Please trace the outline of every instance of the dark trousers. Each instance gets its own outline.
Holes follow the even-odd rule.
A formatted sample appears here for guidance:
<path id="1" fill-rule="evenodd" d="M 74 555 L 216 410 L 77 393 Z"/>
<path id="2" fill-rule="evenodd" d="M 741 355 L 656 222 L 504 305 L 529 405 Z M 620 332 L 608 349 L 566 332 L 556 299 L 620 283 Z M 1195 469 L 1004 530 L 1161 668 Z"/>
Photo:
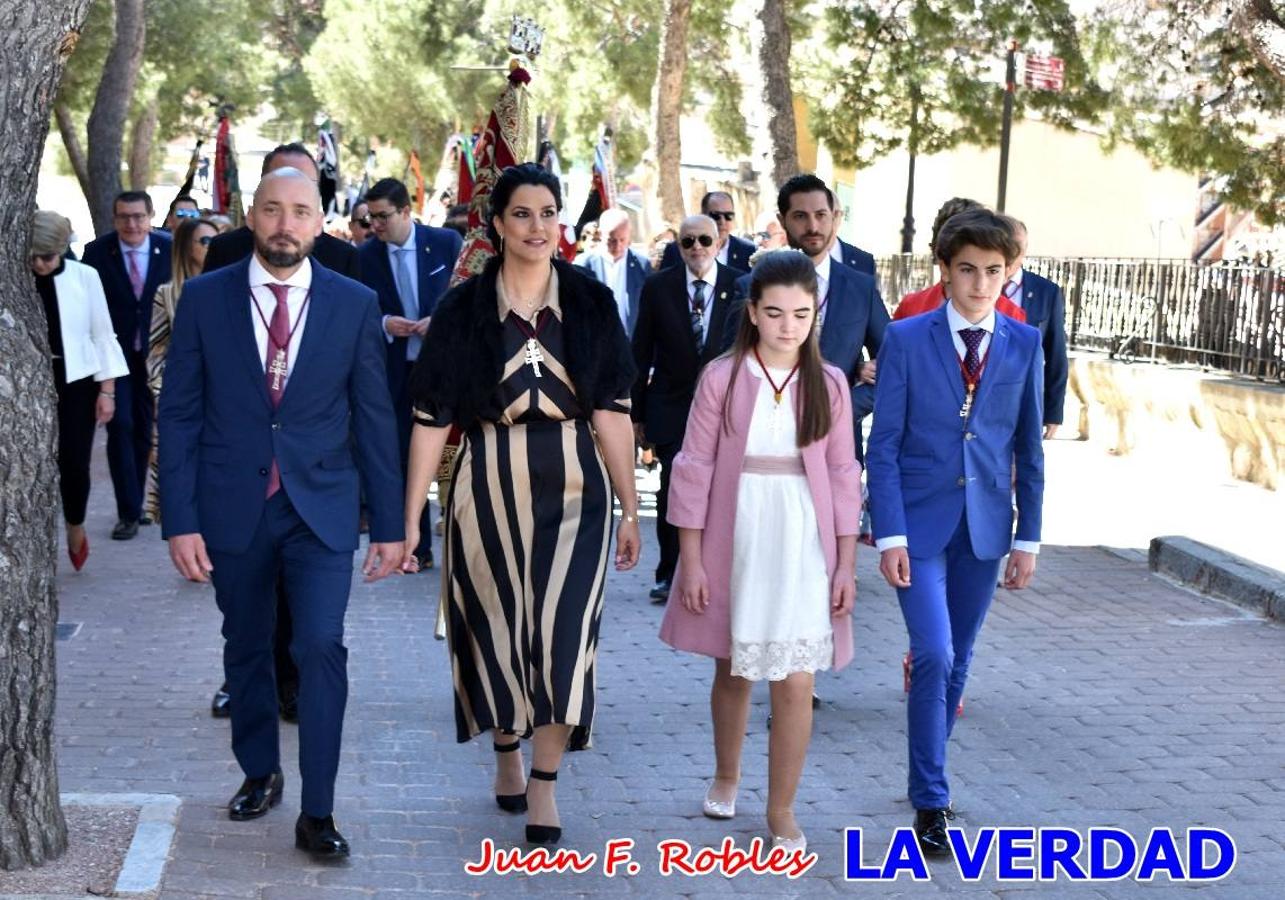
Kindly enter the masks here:
<path id="1" fill-rule="evenodd" d="M 90 467 L 93 441 L 96 424 L 96 403 L 100 388 L 97 382 L 89 376 L 67 384 L 65 378 L 65 368 L 61 359 L 54 359 L 54 374 L 57 397 L 58 437 L 58 459 L 61 495 L 65 521 L 71 525 L 80 525 L 84 523 L 90 488 Z"/>
<path id="2" fill-rule="evenodd" d="M 408 391 L 403 390 L 401 397 L 394 397 L 394 409 L 398 412 L 399 438 L 401 453 L 402 473 L 405 482 L 408 472 L 413 410 Z M 433 525 L 431 504 L 426 501 L 421 514 L 419 529 L 420 537 L 418 546 L 414 550 L 415 554 L 422 557 L 431 552 L 432 547 Z M 403 384 L 408 384 L 415 362 L 408 360 L 406 364 L 406 380 Z"/>
<path id="3" fill-rule="evenodd" d="M 654 450 L 661 467 L 660 485 L 657 497 L 657 538 L 660 554 L 656 574 L 656 581 L 672 581 L 679 555 L 678 529 L 666 521 L 670 476 L 674 459 L 681 448 L 681 442 L 675 443 L 655 445 Z"/>
<path id="4" fill-rule="evenodd" d="M 301 811 L 320 818 L 331 814 L 348 686 L 343 628 L 352 575 L 352 552 L 331 550 L 304 524 L 283 490 L 269 499 L 248 549 L 239 554 L 210 550 L 217 604 L 223 614 L 224 663 L 231 701 L 232 750 L 246 777 L 263 777 L 281 768 L 273 648 L 276 619 L 275 584 L 281 578 L 294 627 L 288 650 L 299 670 L 299 762 L 302 779 Z"/>
<path id="5" fill-rule="evenodd" d="M 107 426 L 107 448 L 109 468 L 116 498 L 118 518 L 129 523 L 140 519 L 152 444 L 155 412 L 154 399 L 148 381 L 145 353 L 126 349 L 125 354 L 129 369 L 128 376 L 115 379 L 116 409 L 113 418 Z"/>

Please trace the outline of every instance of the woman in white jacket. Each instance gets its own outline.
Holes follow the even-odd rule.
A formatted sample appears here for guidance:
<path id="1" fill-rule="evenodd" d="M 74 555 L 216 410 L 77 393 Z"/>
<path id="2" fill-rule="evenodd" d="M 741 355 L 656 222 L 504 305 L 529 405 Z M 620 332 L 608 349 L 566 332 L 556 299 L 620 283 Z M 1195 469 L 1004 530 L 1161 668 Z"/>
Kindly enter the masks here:
<path id="1" fill-rule="evenodd" d="M 114 379 L 128 374 L 128 366 L 114 333 L 98 272 L 76 261 L 64 260 L 71 232 L 70 221 L 54 212 L 36 211 L 29 260 L 46 315 L 57 397 L 60 485 L 67 536 L 68 553 L 74 569 L 81 570 L 87 558 L 90 546 L 83 526 L 90 488 L 90 461 L 95 427 L 109 421 L 115 412 Z"/>

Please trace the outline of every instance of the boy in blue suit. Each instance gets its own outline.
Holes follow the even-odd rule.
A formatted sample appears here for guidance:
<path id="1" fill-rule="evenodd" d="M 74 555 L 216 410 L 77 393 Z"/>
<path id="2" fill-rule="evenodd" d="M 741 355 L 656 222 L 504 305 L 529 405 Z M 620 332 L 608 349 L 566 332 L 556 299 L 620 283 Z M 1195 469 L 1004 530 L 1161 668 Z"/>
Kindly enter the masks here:
<path id="1" fill-rule="evenodd" d="M 890 324 L 880 350 L 873 424 L 866 457 L 875 535 L 881 555 L 880 571 L 897 592 L 909 634 L 913 665 L 908 705 L 909 797 L 916 809 L 915 830 L 926 853 L 949 853 L 945 821 L 953 816 L 945 767 L 946 745 L 965 684 L 974 643 L 994 593 L 1004 555 L 1010 554 L 1003 586 L 1013 589 L 1025 588 L 1034 573 L 1040 538 L 1043 485 L 1043 361 L 1040 332 L 994 311 L 1009 265 L 1021 255 L 1012 219 L 983 209 L 953 216 L 942 229 L 935 249 L 949 285 L 951 300 L 937 311 Z M 1017 504 L 1016 541 L 1012 505 L 1014 472 Z"/>

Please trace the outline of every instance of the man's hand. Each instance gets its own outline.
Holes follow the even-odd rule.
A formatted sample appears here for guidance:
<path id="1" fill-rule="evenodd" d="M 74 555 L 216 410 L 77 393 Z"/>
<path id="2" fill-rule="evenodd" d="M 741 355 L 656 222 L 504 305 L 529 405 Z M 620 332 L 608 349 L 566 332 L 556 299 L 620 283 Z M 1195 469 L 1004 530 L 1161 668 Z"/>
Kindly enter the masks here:
<path id="1" fill-rule="evenodd" d="M 362 570 L 367 583 L 377 581 L 387 576 L 398 569 L 403 563 L 404 541 L 394 542 L 372 542 L 362 566 Z"/>
<path id="2" fill-rule="evenodd" d="M 1010 554 L 1004 577 L 1004 587 L 1013 590 L 1020 590 L 1028 585 L 1036 569 L 1037 555 L 1024 551 L 1014 549 Z"/>
<path id="3" fill-rule="evenodd" d="M 431 320 L 431 316 L 427 316 L 420 319 L 414 323 L 413 330 L 415 334 L 421 337 L 425 336 L 428 330 Z"/>
<path id="4" fill-rule="evenodd" d="M 877 360 L 873 359 L 862 364 L 858 374 L 858 381 L 863 384 L 867 384 L 872 385 L 876 383 Z"/>
<path id="5" fill-rule="evenodd" d="M 388 334 L 396 338 L 401 338 L 408 337 L 415 333 L 418 324 L 416 320 L 412 320 L 401 316 L 388 316 L 385 322 L 385 328 Z"/>
<path id="6" fill-rule="evenodd" d="M 911 586 L 909 557 L 907 547 L 895 547 L 882 552 L 880 563 L 880 572 L 885 578 L 889 585 L 895 588 L 907 588 Z"/>
<path id="7" fill-rule="evenodd" d="M 207 583 L 213 568 L 208 556 L 202 536 L 198 532 L 174 536 L 168 539 L 170 555 L 177 571 L 188 580 L 201 583 Z"/>
<path id="8" fill-rule="evenodd" d="M 1054 438 L 1060 426 L 1057 424 L 1053 424 L 1045 424 L 1043 428 L 1043 440 L 1049 440 Z"/>

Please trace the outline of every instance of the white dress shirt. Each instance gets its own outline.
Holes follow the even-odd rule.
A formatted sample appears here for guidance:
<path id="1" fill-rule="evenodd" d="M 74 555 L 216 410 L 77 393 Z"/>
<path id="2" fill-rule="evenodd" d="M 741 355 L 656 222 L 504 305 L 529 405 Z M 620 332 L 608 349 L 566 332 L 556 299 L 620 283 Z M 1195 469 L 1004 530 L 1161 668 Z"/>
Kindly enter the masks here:
<path id="1" fill-rule="evenodd" d="M 258 311 L 251 309 L 251 314 L 258 352 L 266 373 L 268 362 L 268 328 L 266 323 L 270 324 L 276 307 L 276 298 L 267 285 L 280 282 L 263 267 L 257 256 L 252 256 L 249 268 L 249 284 L 253 304 L 257 306 Z M 312 275 L 310 258 L 305 257 L 299 269 L 284 282 L 289 288 L 287 295 L 287 307 L 290 326 L 294 329 L 287 350 L 287 372 L 285 378 L 287 384 L 297 358 L 308 313 L 305 302 L 310 292 Z"/>
<path id="2" fill-rule="evenodd" d="M 1016 306 L 1022 308 L 1023 293 L 1022 289 L 1024 269 L 1019 268 L 1012 278 L 1008 280 L 1005 284 L 1002 292 L 1005 297 Z M 1015 285 L 1017 288 L 1010 293 L 1010 285 Z"/>
<path id="3" fill-rule="evenodd" d="M 965 358 L 967 349 L 959 331 L 970 328 L 981 328 L 984 333 L 978 348 L 978 354 L 981 359 L 985 359 L 989 349 L 996 322 L 996 316 L 993 308 L 984 318 L 972 324 L 957 311 L 952 303 L 947 302 L 945 309 L 953 345 L 961 361 Z M 876 540 L 876 548 L 880 552 L 909 545 L 906 535 L 895 535 Z M 1040 546 L 1039 542 L 1015 540 L 1012 545 L 1013 549 L 1038 554 Z"/>
<path id="4" fill-rule="evenodd" d="M 700 280 L 705 283 L 702 317 L 702 343 L 708 340 L 708 333 L 712 306 L 714 301 L 714 289 L 717 276 L 717 264 L 710 266 L 709 270 L 703 275 L 698 275 L 692 272 L 690 268 L 685 267 L 686 284 L 689 318 L 693 308 L 692 304 L 695 296 L 695 281 Z"/>
<path id="5" fill-rule="evenodd" d="M 614 259 L 608 254 L 604 252 L 603 259 L 606 282 L 613 292 L 621 321 L 627 326 L 629 320 L 630 306 L 627 274 L 630 251 L 626 249 L 625 253 L 618 259 Z"/>
<path id="6" fill-rule="evenodd" d="M 815 267 L 816 271 L 818 291 L 817 295 L 818 311 L 818 327 L 823 326 L 825 317 L 828 310 L 828 303 L 829 287 L 832 263 L 832 258 L 827 254 Z"/>
<path id="7" fill-rule="evenodd" d="M 716 253 L 715 258 L 716 262 L 721 265 L 727 266 L 729 257 L 730 247 L 730 235 Z"/>

